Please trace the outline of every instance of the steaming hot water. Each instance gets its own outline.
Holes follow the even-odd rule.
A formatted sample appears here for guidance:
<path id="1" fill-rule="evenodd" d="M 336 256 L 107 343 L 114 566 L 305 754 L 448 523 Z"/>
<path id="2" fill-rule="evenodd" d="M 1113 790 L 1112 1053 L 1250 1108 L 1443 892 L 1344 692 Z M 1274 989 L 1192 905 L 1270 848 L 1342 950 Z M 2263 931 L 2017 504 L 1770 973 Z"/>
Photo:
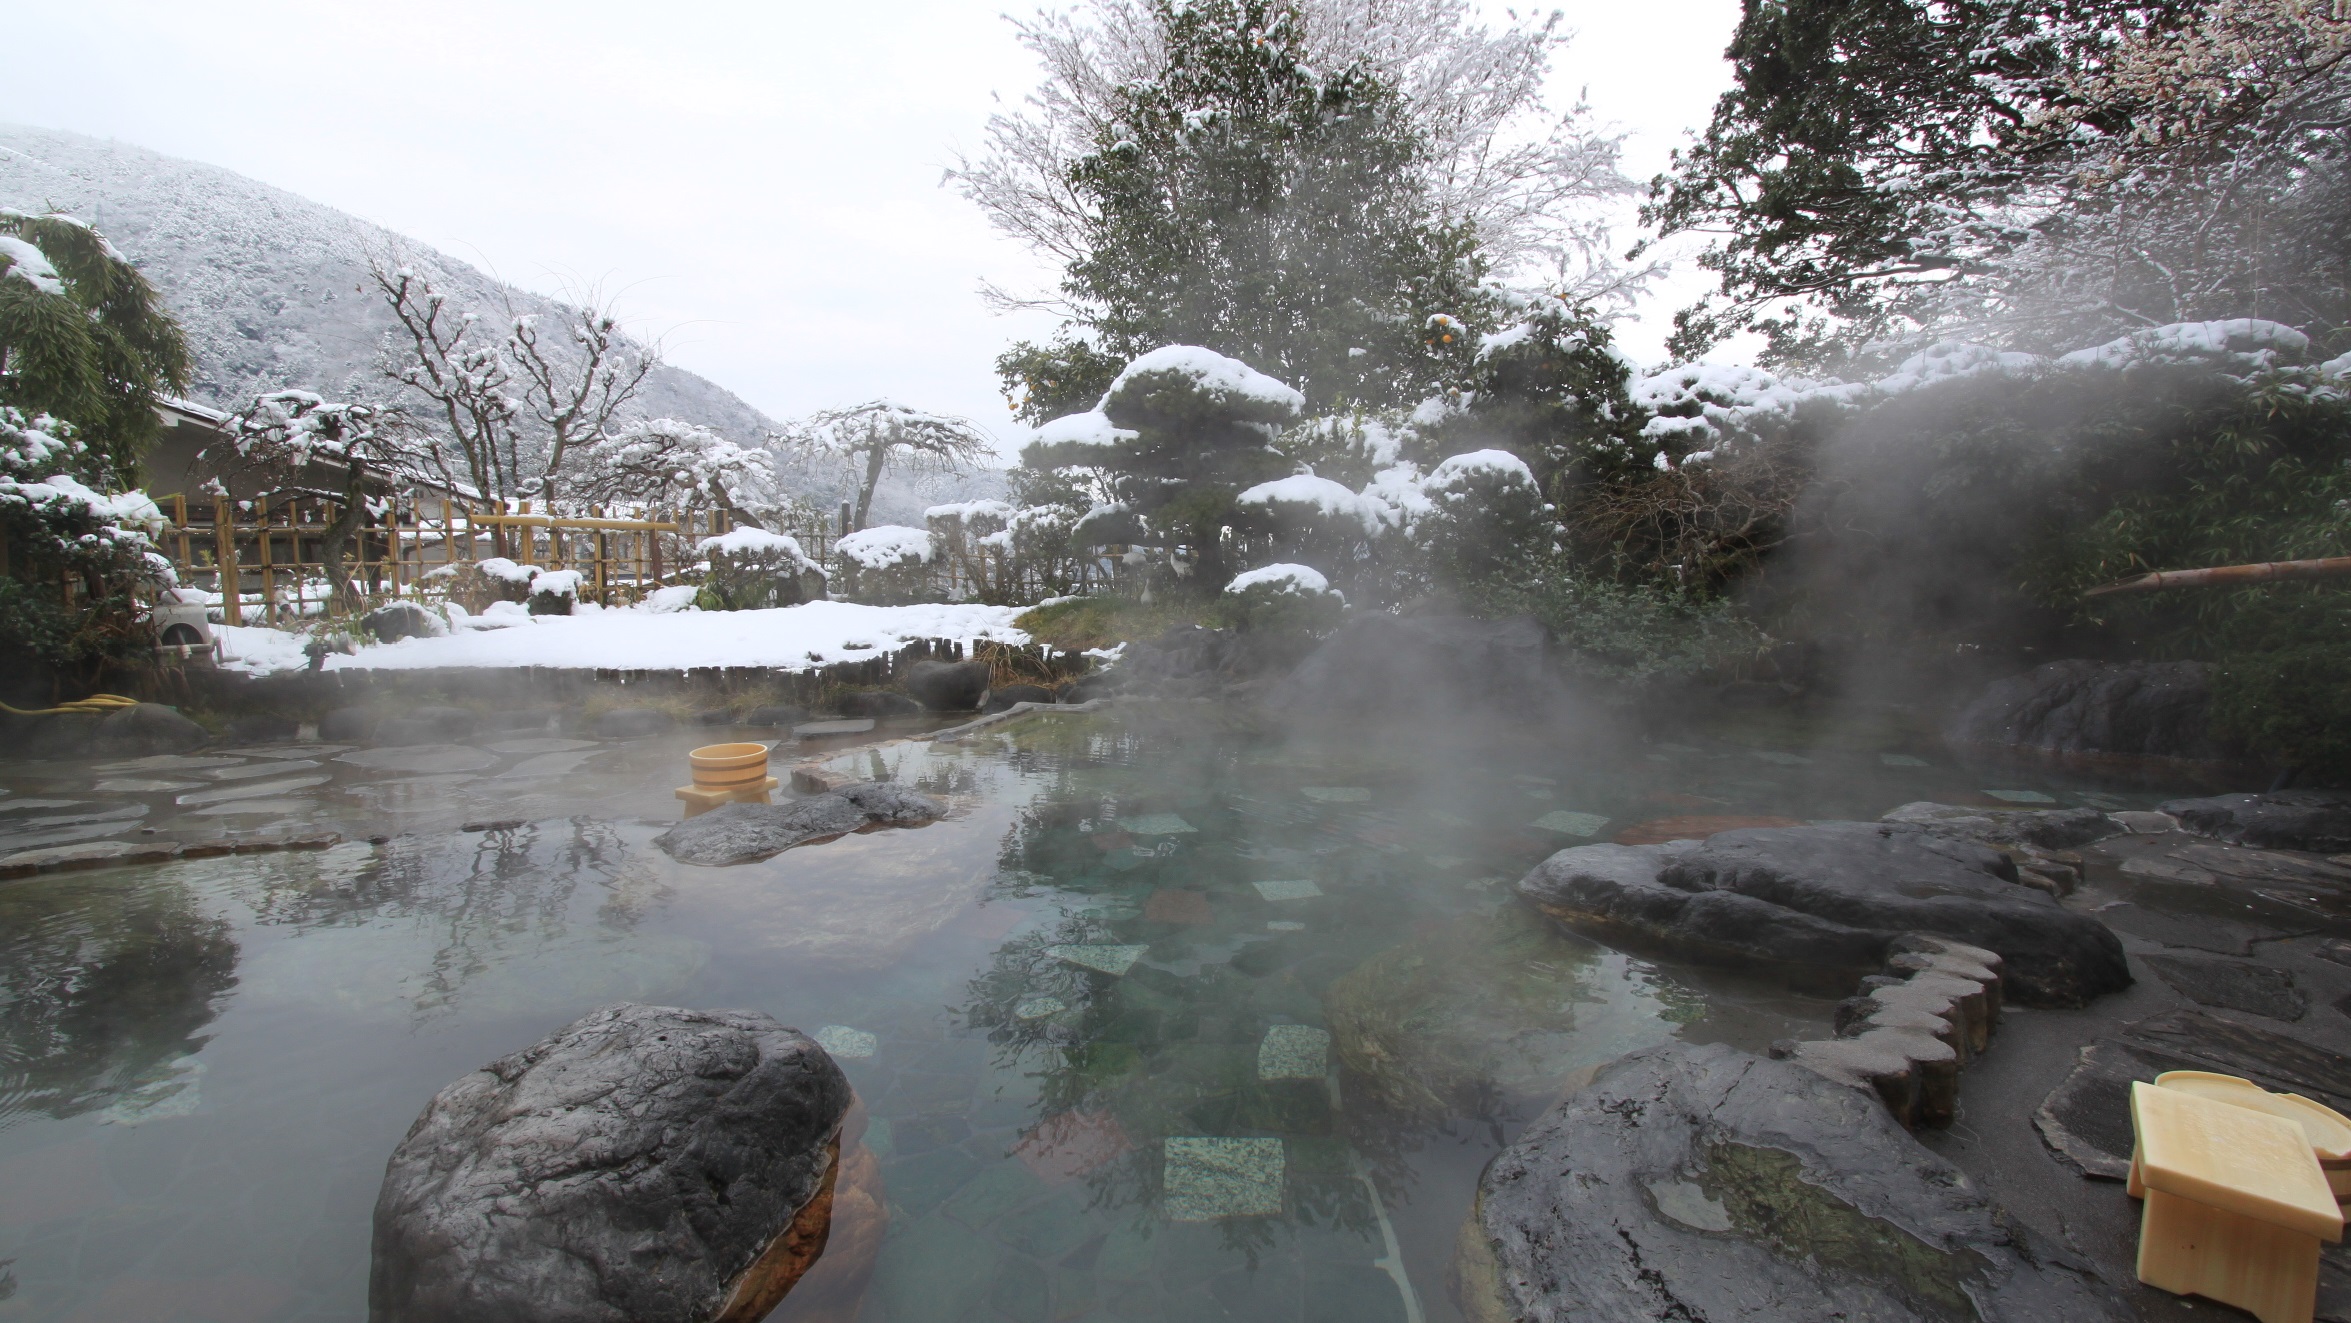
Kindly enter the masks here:
<path id="1" fill-rule="evenodd" d="M 1897 733 L 1751 729 L 1594 760 L 1443 763 L 1277 744 L 1219 727 L 1210 707 L 1031 717 L 951 745 L 906 741 L 834 755 L 840 767 L 908 783 L 953 805 L 945 822 L 844 838 L 735 868 L 683 867 L 653 847 L 701 731 L 619 743 L 510 733 L 473 744 L 380 749 L 301 745 L 104 765 L 0 766 L 0 843 L 328 826 L 359 844 L 36 877 L 0 884 L 0 1319 L 363 1319 L 371 1210 L 385 1157 L 431 1095 L 453 1079 L 613 1000 L 759 1009 L 817 1035 L 840 1060 L 863 1101 L 888 1229 L 834 1227 L 835 1274 L 873 1273 L 861 1318 L 899 1323 L 969 1319 L 1453 1319 L 1445 1272 L 1481 1166 L 1577 1072 L 1675 1035 L 1762 1050 L 1773 1037 L 1823 1034 L 1831 1004 L 1566 938 L 1509 903 L 1513 880 L 1551 850 L 1677 817 L 1861 817 L 1916 799 L 1990 803 L 1981 778 L 1904 752 Z M 2038 781 L 1988 787 L 2019 798 L 2123 808 L 2125 800 Z M 813 1275 L 774 1317 L 826 1318 Z"/>

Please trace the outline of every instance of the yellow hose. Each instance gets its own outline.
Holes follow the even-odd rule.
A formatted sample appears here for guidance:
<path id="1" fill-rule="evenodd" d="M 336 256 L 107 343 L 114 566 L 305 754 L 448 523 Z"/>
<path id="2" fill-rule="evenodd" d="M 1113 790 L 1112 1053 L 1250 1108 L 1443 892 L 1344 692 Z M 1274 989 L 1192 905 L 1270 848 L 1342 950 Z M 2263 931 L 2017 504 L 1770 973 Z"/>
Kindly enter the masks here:
<path id="1" fill-rule="evenodd" d="M 0 702 L 0 712 L 16 715 L 41 715 L 57 713 L 97 713 L 137 706 L 140 700 L 119 695 L 97 694 L 81 700 L 49 708 L 25 710 Z"/>

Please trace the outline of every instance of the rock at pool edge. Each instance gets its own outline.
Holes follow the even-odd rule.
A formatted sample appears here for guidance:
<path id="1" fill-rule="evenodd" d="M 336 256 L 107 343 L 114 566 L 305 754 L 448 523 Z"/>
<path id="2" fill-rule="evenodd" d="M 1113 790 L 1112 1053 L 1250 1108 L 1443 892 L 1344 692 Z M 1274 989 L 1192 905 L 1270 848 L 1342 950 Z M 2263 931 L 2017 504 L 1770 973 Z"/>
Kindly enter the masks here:
<path id="1" fill-rule="evenodd" d="M 377 1323 L 749 1323 L 765 1314 L 822 1250 L 841 1131 L 852 1093 L 838 1066 L 809 1038 L 761 1014 L 620 1004 L 592 1013 L 533 1046 L 463 1077 L 438 1093 L 393 1152 L 375 1210 L 369 1317 Z"/>

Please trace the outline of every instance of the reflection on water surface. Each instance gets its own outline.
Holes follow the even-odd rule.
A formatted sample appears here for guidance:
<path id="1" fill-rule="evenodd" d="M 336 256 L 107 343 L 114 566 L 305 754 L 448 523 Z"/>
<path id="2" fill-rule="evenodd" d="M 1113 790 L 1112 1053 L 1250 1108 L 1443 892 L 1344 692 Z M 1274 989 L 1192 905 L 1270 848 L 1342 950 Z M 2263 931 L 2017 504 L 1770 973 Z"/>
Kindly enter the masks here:
<path id="1" fill-rule="evenodd" d="M 844 769 L 902 780 L 948 800 L 954 812 L 933 827 L 853 836 L 738 868 L 685 868 L 653 849 L 693 736 L 610 743 L 529 736 L 399 750 L 281 749 L 295 778 L 267 777 L 258 754 L 0 769 L 0 831 L 212 831 L 290 821 L 388 842 L 0 882 L 0 1319 L 357 1319 L 364 1316 L 369 1214 L 385 1156 L 431 1095 L 450 1080 L 614 999 L 757 1009 L 821 1035 L 859 1089 L 865 1132 L 829 1259 L 776 1317 L 898 1323 L 976 1319 L 1452 1319 L 1444 1271 L 1482 1164 L 1581 1070 L 1674 1034 L 1761 1046 L 1825 1020 L 1827 1006 L 1562 937 L 1509 902 L 1511 880 L 1552 849 L 1677 815 L 1871 816 L 1908 799 L 1973 796 L 1966 778 L 1868 743 L 1764 748 L 1730 741 L 1466 762 L 1268 743 L 1177 706 L 1027 720 L 954 746 L 904 742 L 838 756 Z M 48 800 L 11 830 L 4 805 Z M 273 786 L 260 803 L 217 795 Z"/>

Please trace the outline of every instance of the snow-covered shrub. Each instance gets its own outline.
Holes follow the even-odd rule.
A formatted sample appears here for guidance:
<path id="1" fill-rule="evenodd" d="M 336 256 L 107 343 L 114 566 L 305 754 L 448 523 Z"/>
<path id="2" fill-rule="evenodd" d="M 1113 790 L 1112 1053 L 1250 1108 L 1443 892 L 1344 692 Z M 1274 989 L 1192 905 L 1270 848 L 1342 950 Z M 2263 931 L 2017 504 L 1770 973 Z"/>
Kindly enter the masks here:
<path id="1" fill-rule="evenodd" d="M 1527 464 L 1505 450 L 1483 450 L 1446 458 L 1418 484 L 1418 494 L 1428 504 L 1411 525 L 1411 536 L 1424 557 L 1431 581 L 1450 588 L 1508 573 L 1555 546 L 1558 525 Z"/>
<path id="2" fill-rule="evenodd" d="M 77 672 L 86 679 L 102 666 L 141 654 L 156 641 L 140 604 L 175 583 L 170 562 L 155 549 L 153 539 L 165 524 L 160 509 L 141 491 L 108 496 L 88 485 L 108 471 L 105 457 L 93 453 L 66 423 L 0 406 L 0 540 L 5 538 L 7 573 L 0 577 L 0 671 L 15 665 L 28 678 L 40 669 Z M 74 591 L 70 604 L 62 591 L 69 581 Z"/>
<path id="3" fill-rule="evenodd" d="M 846 595 L 853 600 L 879 605 L 897 605 L 921 601 L 928 595 L 930 565 L 936 553 L 932 534 L 927 529 L 886 525 L 854 531 L 836 542 L 835 547 Z"/>
<path id="4" fill-rule="evenodd" d="M 1290 633 L 1315 636 L 1325 634 L 1337 626 L 1346 605 L 1343 595 L 1330 586 L 1325 576 L 1308 565 L 1279 563 L 1241 573 L 1226 585 L 1218 614 L 1236 630 L 1246 633 Z"/>
<path id="5" fill-rule="evenodd" d="M 709 563 L 700 592 L 692 600 L 699 609 L 717 611 L 750 610 L 797 605 L 823 595 L 826 573 L 809 558 L 794 537 L 746 526 L 700 541 L 697 549 Z"/>
<path id="6" fill-rule="evenodd" d="M 1016 510 L 1010 503 L 996 500 L 977 500 L 933 506 L 924 511 L 938 559 L 952 567 L 973 600 L 995 603 L 1012 602 L 1019 580 L 1009 538 L 1003 536 Z"/>

